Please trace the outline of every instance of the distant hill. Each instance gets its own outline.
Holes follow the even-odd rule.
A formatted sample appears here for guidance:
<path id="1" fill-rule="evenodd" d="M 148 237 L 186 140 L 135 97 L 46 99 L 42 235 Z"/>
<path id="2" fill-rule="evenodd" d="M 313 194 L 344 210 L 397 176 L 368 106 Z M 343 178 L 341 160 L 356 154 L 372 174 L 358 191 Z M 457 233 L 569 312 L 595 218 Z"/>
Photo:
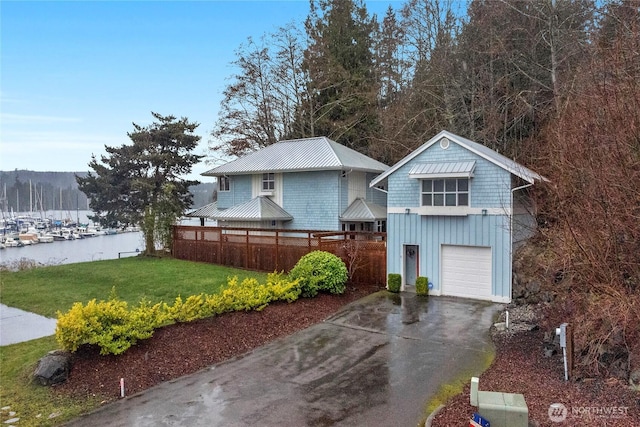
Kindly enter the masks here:
<path id="1" fill-rule="evenodd" d="M 25 170 L 15 170 L 13 171 L 0 171 L 0 183 L 5 184 L 9 187 L 13 185 L 17 181 L 28 184 L 30 180 L 33 184 L 48 183 L 55 187 L 70 188 L 75 189 L 79 188 L 75 179 L 75 175 L 83 177 L 87 176 L 88 172 L 41 172 Z"/>
<path id="2" fill-rule="evenodd" d="M 88 201 L 86 195 L 78 190 L 78 185 L 75 176 L 87 177 L 88 172 L 41 172 L 25 170 L 15 170 L 13 171 L 0 171 L 0 208 L 5 212 L 23 212 L 45 210 L 65 210 L 88 209 Z M 190 188 L 194 202 L 192 208 L 198 208 L 214 201 L 215 183 L 202 183 Z"/>

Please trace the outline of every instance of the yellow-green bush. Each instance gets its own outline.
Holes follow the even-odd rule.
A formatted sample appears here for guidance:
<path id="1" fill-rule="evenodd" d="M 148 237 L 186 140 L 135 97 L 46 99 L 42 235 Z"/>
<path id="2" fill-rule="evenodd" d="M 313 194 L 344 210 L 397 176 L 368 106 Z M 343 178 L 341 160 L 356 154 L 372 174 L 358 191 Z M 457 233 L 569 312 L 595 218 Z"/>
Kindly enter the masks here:
<path id="1" fill-rule="evenodd" d="M 266 284 L 261 284 L 255 279 L 246 279 L 239 283 L 237 277 L 229 278 L 227 287 L 219 294 L 204 294 L 188 296 L 184 301 L 179 295 L 172 305 L 160 303 L 153 305 L 143 300 L 134 309 L 129 309 L 126 302 L 117 299 L 114 292 L 108 301 L 91 300 L 85 305 L 76 302 L 66 314 L 59 313 L 56 331 L 56 340 L 66 350 L 74 352 L 83 344 L 99 345 L 101 354 L 121 354 L 141 339 L 150 338 L 157 327 L 174 322 L 187 322 L 233 311 L 261 310 L 274 301 L 294 302 L 300 295 L 302 290 L 299 280 L 290 280 L 280 273 L 273 273 L 268 275 Z"/>
<path id="2" fill-rule="evenodd" d="M 152 305 L 145 301 L 141 301 L 139 305 L 130 311 L 125 301 L 114 299 L 97 302 L 94 298 L 85 305 L 76 302 L 66 314 L 58 313 L 58 319 L 56 329 L 56 339 L 66 351 L 76 351 L 82 344 L 94 344 L 100 346 L 100 354 L 121 354 L 140 339 L 146 339 L 151 337 L 154 329 L 161 325 L 164 321 L 165 317 L 160 308 L 160 304 Z"/>

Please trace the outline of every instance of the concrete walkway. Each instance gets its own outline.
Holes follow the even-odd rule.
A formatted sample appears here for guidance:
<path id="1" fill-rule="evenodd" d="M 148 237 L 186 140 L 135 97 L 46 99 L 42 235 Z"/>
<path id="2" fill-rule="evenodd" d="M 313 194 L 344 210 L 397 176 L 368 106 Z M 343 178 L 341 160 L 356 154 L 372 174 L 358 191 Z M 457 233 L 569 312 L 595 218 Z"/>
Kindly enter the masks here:
<path id="1" fill-rule="evenodd" d="M 479 375 L 488 355 L 492 349 L 488 332 L 494 316 L 501 307 L 496 304 L 443 297 L 419 298 L 415 294 L 395 295 L 383 291 L 369 296 L 347 306 L 327 321 L 261 347 L 239 358 L 166 383 L 106 406 L 93 413 L 71 422 L 69 426 L 255 426 L 402 426 L 415 427 L 423 415 L 424 406 L 442 385 L 461 376 Z"/>
<path id="2" fill-rule="evenodd" d="M 4 305 L 0 303 L 0 346 L 4 346 L 17 343 L 31 340 L 54 334 L 57 320 Z"/>

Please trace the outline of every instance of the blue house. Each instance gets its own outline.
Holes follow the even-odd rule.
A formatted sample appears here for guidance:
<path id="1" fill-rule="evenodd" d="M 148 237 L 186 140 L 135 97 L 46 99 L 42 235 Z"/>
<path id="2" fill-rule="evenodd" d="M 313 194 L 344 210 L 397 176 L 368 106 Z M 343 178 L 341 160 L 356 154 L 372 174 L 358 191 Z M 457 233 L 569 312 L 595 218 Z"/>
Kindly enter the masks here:
<path id="1" fill-rule="evenodd" d="M 543 176 L 484 146 L 446 131 L 442 131 L 409 155 L 370 182 L 370 188 L 382 187 L 387 189 L 387 273 L 397 273 L 402 275 L 402 291 L 415 284 L 416 276 L 427 276 L 432 286 L 429 294 L 454 296 L 501 302 L 511 302 L 513 248 L 529 236 L 534 224 L 531 204 L 526 189 L 538 181 L 547 181 Z"/>
<path id="2" fill-rule="evenodd" d="M 210 211 L 207 217 L 217 220 L 219 226 L 236 227 L 308 230 L 347 231 L 386 231 L 386 194 L 370 187 L 369 182 L 389 167 L 325 137 L 310 138 L 281 141 L 203 173 L 204 176 L 216 177 L 218 182 L 217 204 L 214 211 Z"/>

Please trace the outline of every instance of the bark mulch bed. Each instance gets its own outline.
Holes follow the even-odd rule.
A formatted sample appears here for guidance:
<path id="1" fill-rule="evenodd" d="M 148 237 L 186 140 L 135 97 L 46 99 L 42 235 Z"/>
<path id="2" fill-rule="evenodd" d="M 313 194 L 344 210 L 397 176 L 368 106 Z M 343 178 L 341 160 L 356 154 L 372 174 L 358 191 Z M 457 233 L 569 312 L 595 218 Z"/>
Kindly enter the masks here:
<path id="1" fill-rule="evenodd" d="M 231 313 L 195 322 L 171 325 L 157 330 L 151 339 L 140 342 L 120 356 L 100 356 L 96 348 L 83 348 L 74 354 L 70 378 L 56 389 L 61 393 L 77 396 L 97 395 L 106 403 L 120 398 L 119 379 L 124 377 L 128 396 L 160 383 L 179 377 L 243 354 L 269 342 L 325 320 L 346 304 L 381 289 L 350 286 L 342 296 L 321 295 L 310 299 L 303 298 L 292 304 L 276 303 L 259 312 L 243 312 Z M 543 331 L 536 330 L 507 334 L 494 334 L 496 357 L 494 363 L 480 378 L 480 389 L 525 394 L 532 426 L 640 426 L 640 392 L 633 392 L 617 379 L 600 379 L 565 382 L 561 355 L 543 357 Z M 468 383 L 462 393 L 451 399 L 435 417 L 432 424 L 436 427 L 468 426 L 470 415 L 476 410 L 469 403 L 469 388 Z M 570 412 L 563 424 L 550 422 L 548 412 L 550 403 L 563 403 Z M 597 411 L 615 407 L 622 416 L 600 415 Z M 573 410 L 579 411 L 578 415 L 571 414 Z"/>
<path id="2" fill-rule="evenodd" d="M 524 331 L 511 334 L 497 333 L 493 330 L 493 340 L 496 347 L 496 356 L 492 366 L 479 377 L 479 389 L 484 390 L 524 394 L 529 413 L 530 426 L 554 427 L 559 426 L 640 426 L 640 392 L 633 391 L 622 381 L 614 378 L 598 379 L 564 380 L 564 365 L 562 355 L 558 354 L 548 357 L 544 357 L 544 332 L 540 329 L 532 331 Z M 441 411 L 437 413 L 432 423 L 432 427 L 468 426 L 470 417 L 478 409 L 471 406 L 469 400 L 469 384 L 467 384 L 462 393 L 451 399 Z M 551 403 L 562 403 L 566 408 L 566 419 L 562 422 L 553 422 L 548 414 Z"/>
<path id="3" fill-rule="evenodd" d="M 120 378 L 124 378 L 127 396 L 149 388 L 162 382 L 195 372 L 209 366 L 243 354 L 272 341 L 325 320 L 346 304 L 379 290 L 381 288 L 349 286 L 343 295 L 320 294 L 313 298 L 302 298 L 291 304 L 280 302 L 269 305 L 263 311 L 235 312 L 193 322 L 170 325 L 156 330 L 152 338 L 139 342 L 120 356 L 100 355 L 97 347 L 83 347 L 73 354 L 70 377 L 56 388 L 57 392 L 78 396 L 99 396 L 105 403 L 118 399 L 120 395 Z"/>

